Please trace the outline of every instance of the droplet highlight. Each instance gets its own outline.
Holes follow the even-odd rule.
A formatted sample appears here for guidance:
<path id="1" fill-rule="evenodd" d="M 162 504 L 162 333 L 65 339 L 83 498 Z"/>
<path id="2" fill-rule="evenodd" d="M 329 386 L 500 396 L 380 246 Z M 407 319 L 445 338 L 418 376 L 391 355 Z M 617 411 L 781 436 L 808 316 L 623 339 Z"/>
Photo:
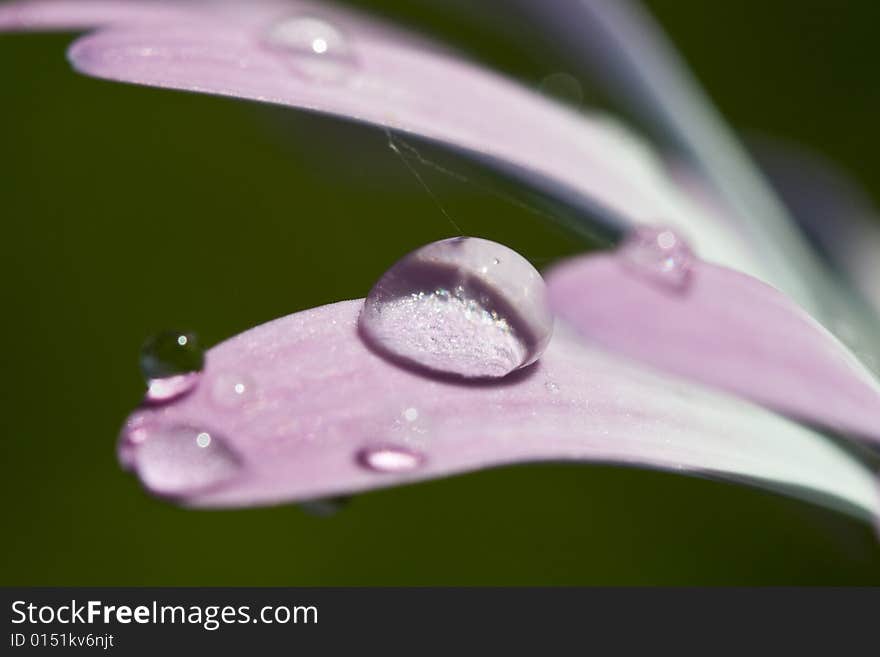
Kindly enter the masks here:
<path id="1" fill-rule="evenodd" d="M 364 448 L 356 454 L 356 463 L 369 470 L 380 473 L 402 473 L 412 471 L 421 467 L 426 460 L 423 454 L 407 447 L 392 445 L 378 445 Z"/>
<path id="2" fill-rule="evenodd" d="M 549 342 L 553 328 L 553 316 L 548 307 L 544 281 L 535 268 L 518 253 L 498 243 L 478 238 L 454 238 L 429 244 L 407 255 L 386 272 L 369 293 L 359 319 L 360 330 L 369 343 L 392 358 L 433 371 L 468 378 L 496 378 L 505 376 L 538 360 Z"/>
<path id="3" fill-rule="evenodd" d="M 625 237 L 618 250 L 621 261 L 631 270 L 637 274 L 671 289 L 683 290 L 689 283 L 695 258 L 693 251 L 684 239 L 670 228 L 651 226 L 642 226 L 633 230 Z"/>
<path id="4" fill-rule="evenodd" d="M 198 383 L 200 373 L 204 366 L 204 354 L 195 334 L 179 331 L 164 331 L 148 339 L 142 348 L 140 360 L 141 370 L 147 384 L 146 398 L 148 402 L 159 403 L 168 401 L 181 396 L 192 390 Z"/>
<path id="5" fill-rule="evenodd" d="M 300 15 L 287 18 L 271 25 L 265 34 L 264 41 L 272 50 L 290 55 L 292 67 L 298 72 L 313 80 L 330 82 L 342 79 L 356 67 L 356 60 L 348 38 L 343 31 L 329 21 L 315 16 Z"/>
<path id="6" fill-rule="evenodd" d="M 130 457 L 131 462 L 146 487 L 157 494 L 173 496 L 192 493 L 214 487 L 233 478 L 241 469 L 240 461 L 233 451 L 228 447 L 224 438 L 215 432 L 184 425 L 139 427 L 142 434 Z"/>

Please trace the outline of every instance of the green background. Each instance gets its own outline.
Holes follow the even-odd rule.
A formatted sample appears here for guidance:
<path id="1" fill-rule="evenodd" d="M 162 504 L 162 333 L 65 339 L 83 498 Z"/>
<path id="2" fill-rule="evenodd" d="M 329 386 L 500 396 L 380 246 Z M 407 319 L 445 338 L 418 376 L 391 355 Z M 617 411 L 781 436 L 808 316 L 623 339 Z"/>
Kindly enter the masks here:
<path id="1" fill-rule="evenodd" d="M 122 420 L 143 395 L 136 354 L 145 336 L 163 327 L 192 327 L 208 345 L 271 318 L 320 304 L 363 295 L 388 264 L 413 247 L 456 232 L 388 148 L 381 132 L 324 118 L 221 99 L 113 84 L 75 76 L 62 56 L 70 35 L 0 35 L 0 212 L 2 216 L 2 442 L 0 584 L 880 584 L 880 553 L 869 527 L 810 505 L 742 487 L 659 473 L 593 466 L 539 466 L 501 469 L 364 495 L 332 519 L 310 517 L 294 506 L 227 512 L 188 512 L 148 497 L 114 459 L 114 440 Z M 877 2 L 657 0 L 649 3 L 736 127 L 804 142 L 856 172 L 869 189 L 880 192 L 880 151 L 877 147 Z M 491 20 L 506 13 L 497 3 L 477 17 L 468 16 L 465 3 L 359 2 L 416 24 L 531 84 L 561 67 L 546 51 L 521 45 L 529 26 Z M 463 231 L 504 241 L 539 263 L 583 249 L 580 241 L 478 186 L 424 173 Z"/>

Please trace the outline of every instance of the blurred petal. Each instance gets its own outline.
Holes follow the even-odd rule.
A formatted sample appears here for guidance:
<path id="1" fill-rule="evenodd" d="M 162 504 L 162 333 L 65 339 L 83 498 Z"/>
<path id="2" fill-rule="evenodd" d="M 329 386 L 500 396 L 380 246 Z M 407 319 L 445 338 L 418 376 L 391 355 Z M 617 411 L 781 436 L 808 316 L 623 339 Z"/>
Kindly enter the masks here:
<path id="1" fill-rule="evenodd" d="M 62 0 L 31 0 L 27 2 L 12 2 L 0 4 L 0 30 L 8 31 L 25 30 L 78 30 L 113 24 L 137 24 L 170 19 L 181 16 L 182 12 L 174 3 L 155 1 L 84 0 L 73 2 Z"/>
<path id="2" fill-rule="evenodd" d="M 880 218 L 877 208 L 865 190 L 846 173 L 833 163 L 807 149 L 766 139 L 749 143 L 759 164 L 780 196 L 819 250 L 840 273 L 856 286 L 872 307 L 876 316 L 880 316 Z M 880 337 L 875 333 L 875 341 Z"/>
<path id="3" fill-rule="evenodd" d="M 780 288 L 818 317 L 828 317 L 827 302 L 836 310 L 839 305 L 833 298 L 836 288 L 784 207 L 760 174 L 751 159 L 662 29 L 637 0 L 521 0 L 518 4 L 523 12 L 542 29 L 552 34 L 554 45 L 569 51 L 578 63 L 590 69 L 643 122 L 687 159 L 713 189 L 734 219 L 739 232 L 772 274 L 763 278 Z"/>
<path id="4" fill-rule="evenodd" d="M 557 314 L 597 348 L 605 348 L 668 372 L 720 388 L 787 414 L 838 431 L 855 434 L 880 443 L 880 386 L 870 372 L 831 334 L 781 292 L 745 274 L 702 262 L 694 263 L 688 288 L 673 291 L 634 273 L 615 255 L 576 258 L 553 268 L 547 278 L 552 306 Z"/>
<path id="5" fill-rule="evenodd" d="M 70 50 L 70 59 L 79 71 L 99 77 L 170 88 L 232 96 L 323 112 L 383 126 L 442 142 L 488 161 L 580 204 L 593 218 L 625 228 L 641 222 L 672 224 L 688 236 L 703 257 L 773 280 L 772 263 L 760 263 L 736 230 L 705 217 L 670 182 L 659 160 L 643 143 L 603 120 L 588 119 L 509 80 L 372 23 L 322 5 L 317 15 L 328 16 L 345 38 L 351 53 L 349 70 L 340 70 L 332 83 L 309 75 L 312 65 L 299 54 L 266 43 L 270 28 L 308 6 L 299 3 L 241 2 L 198 5 L 184 19 L 158 24 L 135 20 L 80 39 Z M 20 22 L 30 3 L 18 5 Z"/>
<path id="6" fill-rule="evenodd" d="M 260 505 L 327 497 L 513 463 L 537 461 L 593 461 L 619 463 L 741 480 L 804 497 L 862 515 L 876 515 L 880 506 L 873 476 L 865 466 L 822 436 L 747 403 L 648 372 L 608 354 L 586 347 L 560 326 L 543 358 L 534 366 L 497 384 L 468 384 L 434 378 L 392 364 L 366 347 L 355 326 L 362 301 L 350 301 L 313 309 L 258 326 L 208 351 L 202 382 L 190 396 L 163 407 L 144 407 L 133 414 L 123 435 L 120 454 L 153 492 L 191 506 L 220 507 Z M 201 464 L 199 448 L 182 449 L 187 433 L 202 446 L 212 440 Z M 239 380 L 246 396 L 230 404 L 229 387 Z M 372 468 L 364 467 L 364 450 L 380 450 Z"/>

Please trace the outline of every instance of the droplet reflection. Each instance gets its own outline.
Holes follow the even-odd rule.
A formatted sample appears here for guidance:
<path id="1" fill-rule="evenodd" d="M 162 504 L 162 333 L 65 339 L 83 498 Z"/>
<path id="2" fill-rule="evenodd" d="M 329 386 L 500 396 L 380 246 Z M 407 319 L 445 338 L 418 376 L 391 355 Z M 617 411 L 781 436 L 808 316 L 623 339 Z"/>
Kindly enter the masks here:
<path id="1" fill-rule="evenodd" d="M 146 398 L 148 402 L 159 403 L 174 399 L 192 390 L 198 383 L 201 371 L 204 366 L 204 354 L 194 333 L 178 331 L 164 331 L 153 336 L 146 341 L 141 351 L 140 362 L 141 370 L 147 384 Z"/>

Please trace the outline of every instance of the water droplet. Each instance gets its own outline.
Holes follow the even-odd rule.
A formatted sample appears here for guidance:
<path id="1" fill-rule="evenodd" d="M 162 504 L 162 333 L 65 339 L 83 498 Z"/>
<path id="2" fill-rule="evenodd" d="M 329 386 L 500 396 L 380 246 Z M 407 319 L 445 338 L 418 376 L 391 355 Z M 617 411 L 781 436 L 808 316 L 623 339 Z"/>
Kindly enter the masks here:
<path id="1" fill-rule="evenodd" d="M 292 55 L 292 64 L 295 70 L 314 80 L 331 82 L 341 79 L 355 67 L 356 63 L 348 38 L 343 32 L 327 20 L 312 16 L 292 16 L 274 24 L 266 31 L 265 43 L 274 50 Z"/>
<path id="2" fill-rule="evenodd" d="M 162 426 L 147 426 L 141 427 L 143 434 L 131 457 L 133 464 L 145 486 L 155 493 L 169 495 L 185 494 L 215 486 L 228 480 L 238 473 L 241 467 L 239 459 L 218 434 L 184 425 Z"/>
<path id="3" fill-rule="evenodd" d="M 409 448 L 393 445 L 381 445 L 364 448 L 356 454 L 356 461 L 363 467 L 376 472 L 389 473 L 401 473 L 414 470 L 422 466 L 425 461 L 424 455 Z"/>
<path id="4" fill-rule="evenodd" d="M 544 351 L 552 335 L 553 317 L 547 305 L 545 284 L 540 275 L 525 258 L 505 246 L 480 238 L 455 238 L 432 243 L 407 255 L 388 270 L 369 293 L 359 320 L 362 333 L 374 346 L 395 358 L 435 371 L 472 378 L 501 377 L 536 361 Z"/>
<path id="5" fill-rule="evenodd" d="M 623 262 L 636 273 L 670 288 L 682 289 L 688 284 L 694 259 L 694 254 L 688 245 L 679 235 L 669 228 L 650 226 L 641 226 L 630 232 L 619 247 L 618 252 Z"/>
<path id="6" fill-rule="evenodd" d="M 409 422 L 414 422 L 418 419 L 419 415 L 418 411 L 415 407 L 411 407 L 406 409 L 403 413 L 404 418 Z"/>
<path id="7" fill-rule="evenodd" d="M 140 414 L 130 417 L 126 422 L 121 433 L 121 438 L 118 444 L 117 452 L 117 456 L 121 466 L 126 470 L 131 470 L 134 466 L 134 456 L 137 446 L 144 442 L 148 434 L 145 417 Z"/>
<path id="8" fill-rule="evenodd" d="M 193 389 L 198 384 L 199 374 L 204 365 L 204 355 L 195 334 L 178 331 L 164 331 L 150 338 L 142 348 L 140 362 L 142 372 L 148 387 L 146 397 L 149 402 L 164 402 L 178 397 Z"/>
<path id="9" fill-rule="evenodd" d="M 213 376 L 210 386 L 212 401 L 220 407 L 228 409 L 239 408 L 254 398 L 255 390 L 255 385 L 249 377 L 229 372 L 223 372 Z"/>
<path id="10" fill-rule="evenodd" d="M 550 392 L 554 394 L 559 392 L 560 389 L 558 384 L 552 381 L 547 381 L 545 384 L 545 388 Z"/>

